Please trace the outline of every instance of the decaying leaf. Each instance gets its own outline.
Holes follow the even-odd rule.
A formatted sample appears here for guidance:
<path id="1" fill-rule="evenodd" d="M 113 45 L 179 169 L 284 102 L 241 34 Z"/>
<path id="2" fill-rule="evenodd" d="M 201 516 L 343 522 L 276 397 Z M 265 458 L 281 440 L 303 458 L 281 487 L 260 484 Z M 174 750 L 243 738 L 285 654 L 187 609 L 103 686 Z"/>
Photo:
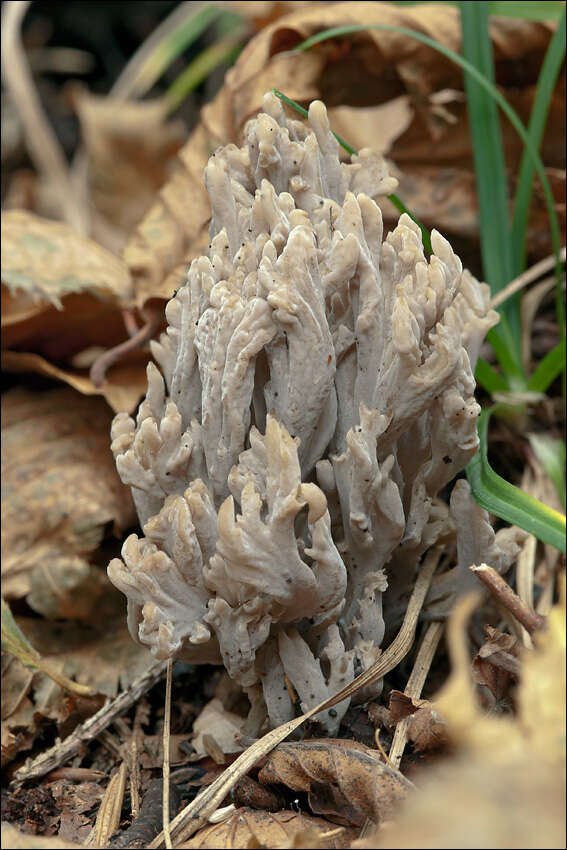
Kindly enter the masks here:
<path id="1" fill-rule="evenodd" d="M 343 825 L 353 825 L 361 827 L 367 819 L 377 822 L 390 819 L 397 806 L 407 795 L 413 786 L 409 781 L 381 761 L 378 752 L 359 745 L 353 747 L 351 742 L 322 739 L 297 743 L 283 743 L 270 753 L 258 776 L 259 781 L 264 784 L 281 783 L 295 791 L 307 792 L 312 813 L 323 815 L 333 822 Z"/>
<path id="2" fill-rule="evenodd" d="M 488 625 L 486 629 L 487 639 L 480 648 L 472 663 L 472 677 L 477 684 L 488 688 L 491 709 L 497 709 L 502 702 L 509 699 L 511 685 L 517 680 L 520 668 L 519 656 L 521 648 L 515 636 L 497 631 Z"/>
<path id="3" fill-rule="evenodd" d="M 129 490 L 118 479 L 108 445 L 111 414 L 102 399 L 84 397 L 67 388 L 37 392 L 17 388 L 3 396 L 2 453 L 2 568 L 3 595 L 8 599 L 27 596 L 29 604 L 46 617 L 82 618 L 88 616 L 106 584 L 105 574 L 89 565 L 109 526 L 117 538 L 136 521 Z"/>
<path id="4" fill-rule="evenodd" d="M 411 741 L 416 752 L 436 750 L 447 745 L 448 741 L 446 723 L 435 704 L 426 699 L 418 699 L 412 698 L 400 691 L 394 689 L 390 695 L 388 724 L 395 724 L 406 717 L 410 718 L 407 731 L 407 737 Z"/>
<path id="5" fill-rule="evenodd" d="M 320 818 L 285 810 L 279 812 L 269 813 L 241 807 L 221 823 L 208 825 L 202 829 L 190 839 L 178 846 L 182 848 L 216 848 L 216 850 L 238 850 L 248 848 L 315 848 L 345 848 L 350 846 L 350 840 L 358 830 L 337 827 Z"/>
<path id="6" fill-rule="evenodd" d="M 167 103 L 162 99 L 135 101 L 91 94 L 85 89 L 77 86 L 74 90 L 74 105 L 79 117 L 87 161 L 89 198 L 97 214 L 93 223 L 93 235 L 104 245 L 116 252 L 120 250 L 128 233 L 137 225 L 155 198 L 155 194 L 170 175 L 173 157 L 185 139 L 184 125 L 180 120 L 166 121 Z"/>
<path id="7" fill-rule="evenodd" d="M 43 664 L 60 676 L 74 680 L 91 691 L 113 698 L 120 688 L 125 689 L 151 665 L 151 656 L 148 650 L 133 643 L 127 631 L 122 601 L 109 587 L 99 602 L 97 623 L 90 625 L 79 622 L 51 622 L 38 618 L 18 617 L 17 623 L 24 636 L 40 656 Z M 55 724 L 60 735 L 65 735 L 101 707 L 101 700 L 86 699 L 65 692 L 53 681 L 42 673 L 30 670 L 17 658 L 6 655 L 7 661 L 2 668 L 2 764 L 7 764 L 32 746 L 37 735 L 46 723 Z"/>
<path id="8" fill-rule="evenodd" d="M 230 753 L 241 752 L 244 748 L 239 739 L 244 727 L 246 718 L 226 710 L 219 698 L 213 698 L 203 709 L 193 725 L 194 738 L 191 743 L 196 752 L 202 755 L 214 755 L 210 752 L 211 744 L 207 745 L 206 736 L 211 736 L 221 753 Z"/>
<path id="9" fill-rule="evenodd" d="M 480 710 L 474 688 L 464 633 L 464 625 L 474 605 L 468 598 L 461 602 L 450 625 L 448 642 L 454 666 L 450 679 L 436 700 L 457 749 L 456 756 L 430 770 L 411 799 L 411 804 L 403 807 L 395 823 L 352 844 L 356 848 L 450 848 L 463 846 L 463 835 L 471 848 L 561 848 L 565 846 L 565 583 L 563 578 L 561 600 L 549 613 L 547 629 L 535 634 L 535 649 L 523 652 L 518 699 L 518 718 L 489 716 Z"/>
<path id="10" fill-rule="evenodd" d="M 86 696 L 92 694 L 91 689 L 85 686 L 81 686 L 61 675 L 54 669 L 49 666 L 20 630 L 7 604 L 2 597 L 2 650 L 11 654 L 18 658 L 26 667 L 40 671 L 47 675 L 60 686 L 75 693 Z"/>
<path id="11" fill-rule="evenodd" d="M 28 833 L 24 833 L 11 824 L 3 823 L 1 829 L 1 840 L 2 846 L 16 850 L 56 850 L 68 848 L 71 850 L 80 850 L 82 845 L 63 840 L 53 836 L 49 837 L 39 836 Z"/>
<path id="12" fill-rule="evenodd" d="M 100 301 L 111 301 L 114 306 L 119 302 L 127 302 L 132 293 L 130 275 L 123 262 L 97 243 L 79 235 L 63 223 L 47 220 L 23 210 L 11 210 L 2 213 L 1 280 L 12 295 L 19 292 L 18 297 L 3 304 L 2 324 L 9 327 L 25 316 L 44 311 L 50 304 L 61 310 L 64 298 L 72 294 L 87 293 Z"/>
<path id="13" fill-rule="evenodd" d="M 135 352 L 114 369 L 101 387 L 95 386 L 89 376 L 89 368 L 96 356 L 124 341 L 127 336 L 122 310 L 131 302 L 133 293 L 130 274 L 124 262 L 97 243 L 80 236 L 65 224 L 47 220 L 21 210 L 10 210 L 2 214 L 2 369 L 15 372 L 35 372 L 65 382 L 84 394 L 104 395 L 115 410 L 132 411 L 146 386 L 145 371 L 149 353 Z"/>
<path id="14" fill-rule="evenodd" d="M 85 396 L 102 395 L 115 412 L 133 413 L 147 388 L 146 370 L 149 354 L 140 351 L 135 352 L 109 370 L 105 381 L 100 387 L 95 385 L 90 377 L 88 368 L 60 368 L 39 354 L 10 351 L 2 351 L 2 370 L 14 373 L 34 373 L 60 381 Z M 59 339 L 57 331 L 49 332 L 49 342 Z M 102 353 L 100 347 L 98 353 Z"/>
<path id="15" fill-rule="evenodd" d="M 200 125 L 179 154 L 181 167 L 166 185 L 126 246 L 123 256 L 134 277 L 138 306 L 153 296 L 169 297 L 182 280 L 189 260 L 200 254 L 206 241 L 210 210 L 200 177 L 208 156 L 220 143 L 240 142 L 245 122 L 260 109 L 262 96 L 274 86 L 302 104 L 320 97 L 328 106 L 337 131 L 353 145 L 375 147 L 392 156 L 400 183 L 399 193 L 410 209 L 426 223 L 448 233 L 477 234 L 473 157 L 467 123 L 461 70 L 439 53 L 409 37 L 391 32 L 370 30 L 327 41 L 300 55 L 290 51 L 305 39 L 324 29 L 353 24 L 406 26 L 428 35 L 452 50 L 460 51 L 460 23 L 458 10 L 444 3 L 401 8 L 387 3 L 314 3 L 277 19 L 260 31 L 243 50 L 214 101 L 202 108 Z M 490 19 L 497 79 L 513 97 L 518 88 L 532 93 L 514 101 L 523 119 L 528 119 L 538 72 L 553 29 L 553 24 L 503 18 Z M 503 122 L 504 144 L 516 164 L 523 148 L 513 129 Z M 544 149 L 545 163 L 552 168 L 563 168 L 562 153 Z M 387 220 L 399 216 L 386 201 L 383 209 Z M 551 120 L 562 121 L 559 98 Z M 522 76 L 514 79 L 514 70 L 521 60 Z"/>

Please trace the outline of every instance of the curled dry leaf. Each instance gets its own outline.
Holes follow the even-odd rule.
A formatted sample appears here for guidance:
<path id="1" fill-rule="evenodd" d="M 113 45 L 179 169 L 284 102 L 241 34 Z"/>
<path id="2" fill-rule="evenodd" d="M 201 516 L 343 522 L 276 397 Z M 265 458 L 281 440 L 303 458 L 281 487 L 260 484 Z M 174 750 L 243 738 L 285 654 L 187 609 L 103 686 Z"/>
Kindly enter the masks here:
<path id="1" fill-rule="evenodd" d="M 521 648 L 517 638 L 512 635 L 500 632 L 490 626 L 486 626 L 487 639 L 481 647 L 473 660 L 472 667 L 472 677 L 477 684 L 486 687 L 490 693 L 486 695 L 488 702 L 488 707 L 493 710 L 506 701 L 510 702 L 513 696 L 512 689 L 518 677 L 520 669 L 519 657 Z"/>
<path id="2" fill-rule="evenodd" d="M 108 447 L 108 437 L 111 415 L 103 400 L 86 398 L 66 388 L 40 393 L 15 388 L 3 395 L 2 452 L 2 571 L 3 593 L 6 599 L 25 597 L 32 608 L 45 616 L 80 619 L 88 616 L 107 582 L 104 574 L 89 565 L 109 525 L 118 538 L 136 521 L 130 493 L 119 480 Z"/>
<path id="3" fill-rule="evenodd" d="M 377 823 L 391 818 L 396 808 L 413 787 L 411 783 L 380 760 L 378 752 L 362 746 L 352 747 L 350 743 L 332 739 L 296 743 L 283 743 L 270 753 L 258 776 L 259 781 L 264 784 L 281 783 L 295 791 L 307 792 L 310 806 L 314 813 L 324 815 L 332 822 L 360 827 L 369 819 Z"/>
<path id="4" fill-rule="evenodd" d="M 565 844 L 565 581 L 563 577 L 560 602 L 549 613 L 547 628 L 534 636 L 535 649 L 524 651 L 518 695 L 518 715 L 516 719 L 485 714 L 479 708 L 471 675 L 464 626 L 474 604 L 467 598 L 460 602 L 450 624 L 448 642 L 454 670 L 436 701 L 446 720 L 449 733 L 457 748 L 456 756 L 429 771 L 408 805 L 403 806 L 394 825 L 353 843 L 353 848 L 450 848 L 462 846 L 463 836 L 467 836 L 467 846 L 493 848 L 563 848 Z"/>
<path id="5" fill-rule="evenodd" d="M 93 241 L 80 236 L 65 224 L 47 220 L 21 210 L 2 212 L 2 368 L 7 371 L 34 372 L 68 383 L 83 394 L 103 394 L 116 411 L 133 409 L 144 391 L 147 354 L 138 351 L 112 371 L 108 381 L 99 389 L 88 377 L 89 366 L 97 354 L 124 341 L 127 335 L 121 310 L 129 304 L 133 293 L 130 274 L 124 262 Z"/>
<path id="6" fill-rule="evenodd" d="M 285 810 L 280 812 L 269 813 L 246 808 L 239 808 L 227 819 L 218 824 L 212 824 L 203 828 L 190 839 L 179 845 L 179 848 L 215 848 L 215 850 L 237 850 L 247 848 L 337 848 L 345 848 L 350 846 L 350 841 L 358 831 L 352 829 L 338 828 L 321 818 Z"/>
<path id="7" fill-rule="evenodd" d="M 415 29 L 459 53 L 460 49 L 460 23 L 458 10 L 442 3 L 403 8 L 386 3 L 351 2 L 330 4 L 311 3 L 266 25 L 245 47 L 214 101 L 202 108 L 200 124 L 179 154 L 180 167 L 165 186 L 125 247 L 123 256 L 134 278 L 138 306 L 152 297 L 169 297 L 184 278 L 188 262 L 200 254 L 207 243 L 210 210 L 201 175 L 209 155 L 219 144 L 240 143 L 245 122 L 260 110 L 263 95 L 274 86 L 303 105 L 319 97 L 327 104 L 333 129 L 354 146 L 370 146 L 392 156 L 400 182 L 399 195 L 424 222 L 447 233 L 472 234 L 478 232 L 474 169 L 461 70 L 442 55 L 408 36 L 372 29 L 319 44 L 305 53 L 290 52 L 305 39 L 324 29 L 347 25 L 396 25 Z M 515 103 L 522 118 L 528 121 L 539 70 L 554 24 L 492 17 L 491 28 L 497 79 L 514 97 L 518 88 L 529 92 Z M 503 122 L 504 144 L 516 164 L 523 150 L 514 130 Z M 562 152 L 544 149 L 544 161 L 553 169 L 563 169 Z M 560 96 L 549 120 L 563 122 Z M 382 205 L 386 218 L 399 215 L 386 200 Z M 522 68 L 522 78 L 514 78 L 516 67 Z"/>
<path id="8" fill-rule="evenodd" d="M 193 727 L 194 737 L 191 743 L 196 752 L 201 755 L 212 755 L 205 739 L 207 735 L 212 736 L 221 753 L 230 753 L 241 752 L 244 748 L 238 739 L 243 730 L 246 718 L 226 710 L 220 698 L 215 698 L 206 704 L 201 712 L 194 722 Z"/>

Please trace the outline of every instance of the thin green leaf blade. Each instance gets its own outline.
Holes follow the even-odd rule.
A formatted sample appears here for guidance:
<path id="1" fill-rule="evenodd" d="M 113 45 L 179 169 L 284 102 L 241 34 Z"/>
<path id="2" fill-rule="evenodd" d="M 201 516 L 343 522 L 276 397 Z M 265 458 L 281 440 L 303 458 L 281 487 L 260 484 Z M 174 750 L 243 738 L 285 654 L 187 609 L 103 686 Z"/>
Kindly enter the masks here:
<path id="1" fill-rule="evenodd" d="M 490 416 L 494 408 L 483 410 L 479 418 L 478 429 L 480 444 L 479 451 L 467 466 L 466 472 L 473 496 L 479 505 L 496 516 L 533 534 L 540 540 L 554 546 L 561 552 L 566 553 L 566 525 L 564 516 L 506 481 L 493 470 L 488 461 L 487 454 L 487 432 Z"/>
<path id="2" fill-rule="evenodd" d="M 557 78 L 565 57 L 566 19 L 564 8 L 559 24 L 549 46 L 538 79 L 536 94 L 529 121 L 528 132 L 534 148 L 540 149 L 550 104 Z M 518 180 L 511 231 L 511 237 L 514 266 L 514 277 L 518 276 L 525 268 L 526 254 L 526 235 L 530 205 L 533 191 L 533 182 L 535 165 L 526 148 L 523 154 L 518 176 Z M 562 288 L 558 293 L 557 302 L 557 313 L 562 337 L 565 332 Z"/>
<path id="3" fill-rule="evenodd" d="M 488 3 L 489 15 L 539 21 L 559 21 L 564 10 L 564 2 L 560 0 L 514 0 L 496 0 Z M 393 5 L 404 6 L 416 6 L 431 2 L 428 0 L 393 0 Z M 437 4 L 456 6 L 459 4 L 451 0 L 436 0 Z"/>
<path id="4" fill-rule="evenodd" d="M 561 373 L 565 368 L 566 344 L 565 337 L 542 360 L 528 381 L 528 390 L 538 392 L 545 392 L 553 382 Z"/>
<path id="5" fill-rule="evenodd" d="M 61 687 L 83 696 L 89 696 L 95 693 L 90 687 L 76 683 L 52 668 L 42 657 L 29 641 L 20 629 L 13 616 L 10 608 L 2 597 L 1 602 L 1 643 L 2 651 L 7 652 L 18 658 L 25 666 L 43 673 L 47 675 Z"/>
<path id="6" fill-rule="evenodd" d="M 479 358 L 475 370 L 475 379 L 478 384 L 491 394 L 498 391 L 506 391 L 509 389 L 508 384 L 504 378 L 487 362 L 483 358 Z"/>
<path id="7" fill-rule="evenodd" d="M 2 597 L 1 602 L 1 641 L 2 651 L 7 652 L 19 658 L 25 666 L 36 669 L 40 669 L 41 658 L 40 654 L 31 644 L 25 636 L 17 624 L 13 616 L 10 608 Z"/>
<path id="8" fill-rule="evenodd" d="M 490 92 L 469 74 L 464 74 L 464 80 L 475 169 L 484 275 L 494 296 L 512 280 L 514 267 L 510 240 L 508 236 L 508 192 L 506 171 L 497 105 Z M 463 56 L 494 86 L 494 72 L 491 41 L 488 26 L 488 8 L 485 2 L 460 2 Z M 514 347 L 514 360 L 521 365 L 519 299 L 516 295 L 499 308 L 506 317 L 511 333 L 511 343 Z"/>

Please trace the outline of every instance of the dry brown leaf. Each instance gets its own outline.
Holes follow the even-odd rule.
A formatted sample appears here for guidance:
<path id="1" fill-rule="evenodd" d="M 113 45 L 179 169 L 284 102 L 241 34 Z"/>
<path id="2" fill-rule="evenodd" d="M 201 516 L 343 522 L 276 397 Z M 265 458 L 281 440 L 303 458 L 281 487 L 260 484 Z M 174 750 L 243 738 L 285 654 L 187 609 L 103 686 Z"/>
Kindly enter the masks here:
<path id="1" fill-rule="evenodd" d="M 353 842 L 351 848 L 374 850 L 450 850 L 466 847 L 481 850 L 535 850 L 565 847 L 564 808 L 565 792 L 563 770 L 550 769 L 535 758 L 525 762 L 521 774 L 505 763 L 488 768 L 480 761 L 461 756 L 443 765 L 436 766 L 423 776 L 420 790 L 412 796 L 411 807 L 404 808 L 396 822 L 369 834 L 367 838 Z"/>
<path id="2" fill-rule="evenodd" d="M 222 753 L 230 753 L 241 752 L 244 748 L 239 739 L 244 727 L 246 719 L 232 712 L 226 710 L 220 698 L 215 698 L 206 704 L 193 724 L 193 732 L 194 736 L 191 743 L 196 752 L 201 755 L 211 754 L 203 739 L 207 735 L 212 735 L 216 744 Z"/>
<path id="3" fill-rule="evenodd" d="M 476 234 L 478 230 L 474 173 L 470 139 L 465 118 L 462 71 L 447 58 L 413 39 L 396 33 L 370 30 L 323 43 L 300 55 L 288 52 L 304 39 L 324 29 L 350 24 L 407 26 L 427 35 L 457 52 L 461 49 L 459 11 L 446 4 L 430 4 L 404 9 L 387 3 L 313 3 L 274 21 L 259 32 L 243 50 L 214 101 L 203 108 L 199 127 L 178 155 L 183 167 L 163 188 L 156 202 L 127 244 L 123 255 L 135 281 L 138 306 L 154 295 L 168 298 L 184 277 L 188 262 L 204 250 L 210 213 L 201 175 L 209 154 L 217 145 L 240 141 L 244 123 L 260 109 L 263 95 L 274 86 L 302 104 L 321 97 L 329 108 L 338 132 L 353 145 L 376 147 L 391 154 L 401 181 L 399 193 L 408 207 L 426 223 L 449 233 Z M 491 30 L 498 82 L 510 92 L 524 119 L 529 116 L 538 70 L 555 25 L 507 18 L 491 18 Z M 512 129 L 504 125 L 505 145 L 511 146 L 515 164 L 523 146 Z M 551 168 L 563 168 L 562 144 L 552 151 L 544 150 L 545 161 Z M 562 122 L 562 96 L 558 96 L 550 121 Z M 384 208 L 386 219 L 397 219 L 398 213 L 386 204 Z M 435 102 L 438 92 L 450 102 Z M 536 208 L 544 212 L 544 206 L 536 200 Z"/>
<path id="4" fill-rule="evenodd" d="M 135 352 L 123 361 L 110 369 L 102 386 L 96 387 L 88 374 L 88 369 L 79 370 L 58 368 L 39 354 L 10 351 L 2 351 L 2 369 L 14 373 L 31 372 L 61 381 L 85 396 L 103 396 L 114 411 L 132 413 L 147 389 L 146 367 L 149 356 L 142 352 Z"/>
<path id="5" fill-rule="evenodd" d="M 11 325 L 20 320 L 23 313 L 29 314 L 33 306 L 40 313 L 51 304 L 61 309 L 63 299 L 69 295 L 86 292 L 96 299 L 110 301 L 114 306 L 119 302 L 126 303 L 132 294 L 130 275 L 123 262 L 97 243 L 78 234 L 65 224 L 41 218 L 27 211 L 11 210 L 2 213 L 1 275 L 2 281 L 13 295 L 20 290 L 23 294 L 3 305 L 2 325 Z"/>
<path id="6" fill-rule="evenodd" d="M 550 611 L 546 630 L 534 634 L 535 649 L 523 652 L 517 719 L 484 714 L 479 708 L 471 675 L 464 626 L 476 603 L 469 598 L 460 603 L 449 627 L 448 644 L 455 669 L 436 701 L 447 723 L 448 732 L 458 749 L 456 757 L 430 770 L 411 799 L 411 804 L 403 807 L 395 824 L 352 844 L 357 848 L 449 848 L 463 847 L 463 836 L 467 837 L 467 846 L 482 848 L 564 848 L 565 840 L 565 581 L 563 576 L 560 602 Z"/>
<path id="7" fill-rule="evenodd" d="M 140 221 L 155 198 L 155 193 L 165 182 L 170 175 L 173 159 L 186 137 L 183 123 L 178 120 L 166 121 L 167 105 L 165 100 L 133 101 L 91 94 L 82 86 L 76 85 L 73 91 L 73 102 L 80 120 L 82 139 L 87 159 L 87 180 L 89 199 L 97 214 L 93 222 L 93 237 L 116 253 L 122 248 L 127 235 Z"/>
<path id="8" fill-rule="evenodd" d="M 136 522 L 131 496 L 119 479 L 108 446 L 111 414 L 103 400 L 86 398 L 66 388 L 39 393 L 17 388 L 3 395 L 2 448 L 2 571 L 3 593 L 7 600 L 26 596 L 31 607 L 47 617 L 83 618 L 88 616 L 107 583 L 101 571 L 89 565 L 109 525 L 117 537 Z"/>
<path id="9" fill-rule="evenodd" d="M 125 689 L 150 666 L 152 658 L 148 650 L 132 642 L 126 626 L 122 601 L 109 586 L 99 601 L 97 623 L 89 625 L 78 622 L 50 622 L 40 619 L 17 617 L 18 625 L 49 666 L 60 674 L 89 686 L 99 694 L 115 697 L 120 687 Z M 7 764 L 31 747 L 38 733 L 46 722 L 56 724 L 59 734 L 63 736 L 101 707 L 99 700 L 85 700 L 66 693 L 44 674 L 30 671 L 16 658 L 9 658 L 2 671 L 2 764 Z"/>
<path id="10" fill-rule="evenodd" d="M 486 626 L 487 641 L 481 646 L 473 661 L 471 670 L 473 679 L 477 684 L 488 688 L 490 694 L 488 707 L 493 710 L 499 708 L 506 702 L 511 703 L 511 687 L 515 684 L 520 666 L 518 659 L 520 648 L 518 640 L 515 636 L 500 632 L 490 626 Z"/>
<path id="11" fill-rule="evenodd" d="M 443 718 L 436 708 L 434 703 L 425 700 L 423 705 L 412 715 L 408 725 L 408 737 L 412 744 L 415 752 L 425 752 L 445 748 L 448 744 L 447 726 Z"/>
<path id="12" fill-rule="evenodd" d="M 60 812 L 60 824 L 57 838 L 73 843 L 83 844 L 91 829 L 91 818 L 85 814 L 99 805 L 105 791 L 104 787 L 93 781 L 82 781 L 77 783 L 68 779 L 59 779 L 48 784 Z"/>
<path id="13" fill-rule="evenodd" d="M 96 356 L 124 341 L 127 335 L 121 310 L 130 302 L 132 294 L 130 274 L 124 262 L 99 245 L 74 233 L 67 225 L 43 219 L 25 211 L 13 210 L 2 213 L 2 369 L 15 372 L 35 372 L 67 383 L 86 395 L 104 395 L 114 410 L 132 412 L 146 388 L 145 370 L 148 358 L 147 352 L 136 351 L 111 370 L 105 383 L 99 388 L 89 378 L 89 368 Z"/>
<path id="14" fill-rule="evenodd" d="M 12 825 L 3 823 L 1 829 L 1 842 L 3 847 L 13 850 L 56 850 L 68 848 L 71 850 L 79 850 L 83 845 L 72 843 L 67 840 L 62 840 L 56 837 L 44 837 L 22 832 Z"/>
<path id="15" fill-rule="evenodd" d="M 362 826 L 367 818 L 377 823 L 390 818 L 398 805 L 408 794 L 413 785 L 401 775 L 384 764 L 377 751 L 361 747 L 344 746 L 341 740 L 321 740 L 296 743 L 283 743 L 270 753 L 257 778 L 262 784 L 281 783 L 295 791 L 307 792 L 310 806 L 314 814 L 325 815 L 329 820 L 344 825 Z"/>
<path id="16" fill-rule="evenodd" d="M 339 829 L 322 818 L 312 817 L 306 814 L 287 811 L 269 813 L 247 808 L 239 808 L 230 817 L 218 824 L 212 824 L 204 827 L 190 839 L 177 846 L 181 848 L 214 848 L 218 850 L 237 850 L 251 847 L 260 848 L 327 848 L 345 848 L 350 846 L 350 840 L 358 831 L 344 828 Z"/>

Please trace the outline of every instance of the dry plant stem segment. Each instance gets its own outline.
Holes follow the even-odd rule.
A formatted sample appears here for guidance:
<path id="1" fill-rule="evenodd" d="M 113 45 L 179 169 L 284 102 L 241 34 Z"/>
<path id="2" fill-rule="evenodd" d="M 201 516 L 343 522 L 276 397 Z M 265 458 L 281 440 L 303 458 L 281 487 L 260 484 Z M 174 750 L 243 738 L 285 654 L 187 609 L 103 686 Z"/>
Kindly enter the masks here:
<path id="1" fill-rule="evenodd" d="M 498 572 L 486 564 L 472 565 L 471 570 L 488 588 L 493 595 L 510 611 L 519 623 L 531 634 L 545 627 L 546 621 L 544 617 L 529 609 L 517 595 Z"/>
<path id="2" fill-rule="evenodd" d="M 420 697 L 427 676 L 436 651 L 444 630 L 444 623 L 437 622 L 430 624 L 426 631 L 416 657 L 413 669 L 404 692 L 408 696 L 415 699 Z M 398 769 L 401 761 L 407 740 L 407 734 L 411 716 L 407 716 L 397 723 L 389 756 L 389 760 L 393 767 Z"/>
<path id="3" fill-rule="evenodd" d="M 112 700 L 84 723 L 73 731 L 68 737 L 40 755 L 29 763 L 24 764 L 14 775 L 14 781 L 18 783 L 38 778 L 48 773 L 63 762 L 77 755 L 85 743 L 96 738 L 104 730 L 118 717 L 122 715 L 138 702 L 140 697 L 161 679 L 167 667 L 167 661 L 160 661 L 153 664 L 129 689 Z"/>
<path id="4" fill-rule="evenodd" d="M 166 689 L 163 734 L 163 801 L 162 816 L 163 830 L 165 845 L 168 850 L 172 847 L 169 818 L 170 805 L 169 794 L 170 785 L 169 781 L 170 773 L 170 757 L 169 748 L 171 720 L 172 678 L 172 669 L 173 663 L 170 658 L 167 665 L 166 680 Z"/>
<path id="5" fill-rule="evenodd" d="M 400 631 L 392 643 L 373 666 L 332 697 L 300 717 L 288 722 L 268 733 L 250 747 L 216 780 L 199 794 L 192 803 L 179 813 L 170 825 L 172 838 L 178 843 L 188 838 L 204 825 L 239 779 L 250 771 L 255 764 L 296 729 L 319 712 L 332 707 L 346 698 L 362 690 L 374 681 L 381 678 L 396 666 L 412 647 L 420 612 L 440 557 L 440 551 L 431 551 L 421 567 L 409 601 L 407 611 Z M 162 832 L 148 847 L 159 848 L 164 846 L 164 836 Z"/>
<path id="6" fill-rule="evenodd" d="M 20 29 L 21 23 L 30 4 L 27 0 L 14 0 L 2 6 L 2 47 L 1 56 L 3 81 L 9 91 L 23 124 L 27 146 L 31 157 L 39 173 L 54 184 L 64 220 L 78 232 L 85 235 L 88 231 L 88 219 L 85 209 L 77 200 L 77 195 L 72 184 L 65 158 L 58 141 L 46 117 L 38 95 L 22 45 Z"/>
<path id="7" fill-rule="evenodd" d="M 104 352 L 92 365 L 90 371 L 90 378 L 96 387 L 101 386 L 105 379 L 107 370 L 113 365 L 118 362 L 126 355 L 150 341 L 156 334 L 162 320 L 161 310 L 153 309 L 146 309 L 147 320 L 145 324 L 126 341 Z M 131 326 L 126 329 L 130 332 Z"/>
<path id="8" fill-rule="evenodd" d="M 523 289 L 530 284 L 555 267 L 557 261 L 555 255 L 550 255 L 532 266 L 512 281 L 491 299 L 490 305 L 494 310 L 510 297 Z M 560 263 L 565 263 L 566 255 L 566 249 L 564 245 L 559 254 Z"/>
<path id="9" fill-rule="evenodd" d="M 118 829 L 126 784 L 127 768 L 126 764 L 123 760 L 117 773 L 111 778 L 100 806 L 94 826 L 86 841 L 86 846 L 97 847 L 107 847 L 110 836 Z"/>

